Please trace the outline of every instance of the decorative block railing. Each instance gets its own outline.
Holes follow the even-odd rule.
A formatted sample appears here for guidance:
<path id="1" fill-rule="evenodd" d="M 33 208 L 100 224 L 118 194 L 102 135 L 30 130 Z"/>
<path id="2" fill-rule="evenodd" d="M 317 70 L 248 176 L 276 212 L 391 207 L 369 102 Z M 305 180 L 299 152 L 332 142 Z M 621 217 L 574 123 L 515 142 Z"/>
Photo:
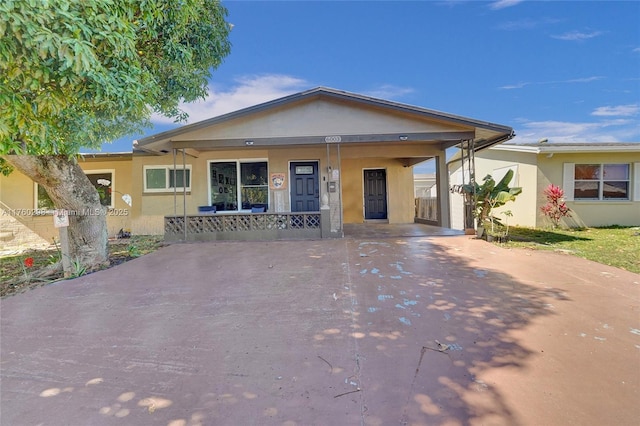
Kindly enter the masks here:
<path id="1" fill-rule="evenodd" d="M 169 241 L 185 240 L 190 241 L 227 240 L 299 239 L 308 238 L 321 238 L 321 212 L 293 212 L 291 213 L 246 213 L 191 215 L 186 216 L 186 224 L 184 216 L 166 216 L 164 221 L 165 239 Z"/>

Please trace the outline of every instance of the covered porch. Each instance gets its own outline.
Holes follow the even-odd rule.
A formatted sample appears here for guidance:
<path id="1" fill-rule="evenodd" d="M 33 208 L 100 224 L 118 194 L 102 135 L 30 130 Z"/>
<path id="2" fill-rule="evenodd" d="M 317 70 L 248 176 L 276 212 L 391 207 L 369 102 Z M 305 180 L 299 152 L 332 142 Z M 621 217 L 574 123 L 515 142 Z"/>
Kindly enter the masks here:
<path id="1" fill-rule="evenodd" d="M 233 240 L 237 241 L 315 239 L 327 238 L 326 234 L 329 227 L 327 223 L 329 219 L 327 209 L 317 213 L 257 213 L 222 215 L 189 215 L 185 224 L 184 217 L 177 217 L 169 216 L 165 218 L 165 240 L 170 241 L 212 241 Z M 449 236 L 463 235 L 465 232 L 424 223 L 416 222 L 405 224 L 371 223 L 351 224 L 344 224 L 343 233 L 343 238 L 370 239 Z M 323 216 L 325 221 L 324 229 L 322 225 Z"/>
<path id="2" fill-rule="evenodd" d="M 513 137 L 512 128 L 435 111 L 326 88 L 317 88 L 145 138 L 134 143 L 138 156 L 133 165 L 143 173 L 168 173 L 171 191 L 142 188 L 141 215 L 153 215 L 162 221 L 166 239 L 172 241 L 301 239 L 306 238 L 340 238 L 346 235 L 349 225 L 377 222 L 390 225 L 411 224 L 416 221 L 413 166 L 427 160 L 435 160 L 437 202 L 435 213 L 427 224 L 445 229 L 450 227 L 449 186 L 446 164 L 446 150 L 453 147 L 472 146 L 477 150 Z M 262 206 L 265 211 L 254 211 L 254 206 Z"/>

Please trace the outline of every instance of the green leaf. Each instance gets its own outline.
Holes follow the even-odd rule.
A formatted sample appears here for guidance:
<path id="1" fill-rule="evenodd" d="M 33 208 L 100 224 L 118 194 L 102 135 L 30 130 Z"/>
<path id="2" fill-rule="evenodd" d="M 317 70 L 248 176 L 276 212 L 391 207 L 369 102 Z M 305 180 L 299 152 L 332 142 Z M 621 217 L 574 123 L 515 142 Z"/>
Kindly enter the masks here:
<path id="1" fill-rule="evenodd" d="M 225 21 L 226 11 L 217 0 L 194 0 L 177 2 L 160 0 L 128 0 L 115 2 L 100 0 L 71 1 L 67 0 L 5 0 L 0 3 L 0 100 L 10 113 L 0 119 L 0 155 L 24 145 L 29 153 L 77 152 L 81 147 L 96 147 L 108 139 L 115 139 L 148 124 L 152 110 L 181 120 L 187 115 L 179 109 L 180 102 L 194 100 L 204 96 L 211 70 L 217 67 L 230 52 L 229 26 Z"/>

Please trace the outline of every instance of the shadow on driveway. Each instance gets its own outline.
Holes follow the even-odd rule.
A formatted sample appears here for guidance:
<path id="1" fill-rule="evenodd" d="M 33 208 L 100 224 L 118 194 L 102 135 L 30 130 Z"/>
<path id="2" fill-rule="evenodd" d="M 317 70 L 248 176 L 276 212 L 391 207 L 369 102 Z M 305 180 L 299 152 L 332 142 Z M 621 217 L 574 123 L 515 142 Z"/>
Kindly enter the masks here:
<path id="1" fill-rule="evenodd" d="M 395 238 L 245 243 L 232 242 L 173 245 L 115 268 L 1 300 L 1 425 L 239 425 L 536 424 L 630 424 L 640 416 L 636 398 L 640 388 L 639 372 L 638 275 L 559 254 L 503 249 L 465 236 L 440 238 Z"/>

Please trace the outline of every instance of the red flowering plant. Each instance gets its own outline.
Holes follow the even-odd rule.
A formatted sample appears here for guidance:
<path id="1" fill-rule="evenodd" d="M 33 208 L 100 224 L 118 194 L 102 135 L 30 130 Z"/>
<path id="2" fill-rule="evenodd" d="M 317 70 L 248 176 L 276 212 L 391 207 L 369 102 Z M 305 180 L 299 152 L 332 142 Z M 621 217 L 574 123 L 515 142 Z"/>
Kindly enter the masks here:
<path id="1" fill-rule="evenodd" d="M 551 220 L 554 229 L 559 226 L 560 222 L 563 217 L 571 217 L 571 210 L 563 200 L 564 192 L 560 187 L 553 184 L 550 184 L 543 192 L 548 203 L 541 207 L 542 213 Z"/>
<path id="2" fill-rule="evenodd" d="M 22 266 L 24 277 L 24 281 L 29 283 L 30 279 L 30 275 L 27 270 L 28 268 L 32 268 L 34 265 L 34 258 L 32 257 L 28 257 L 23 260 L 21 267 Z"/>

